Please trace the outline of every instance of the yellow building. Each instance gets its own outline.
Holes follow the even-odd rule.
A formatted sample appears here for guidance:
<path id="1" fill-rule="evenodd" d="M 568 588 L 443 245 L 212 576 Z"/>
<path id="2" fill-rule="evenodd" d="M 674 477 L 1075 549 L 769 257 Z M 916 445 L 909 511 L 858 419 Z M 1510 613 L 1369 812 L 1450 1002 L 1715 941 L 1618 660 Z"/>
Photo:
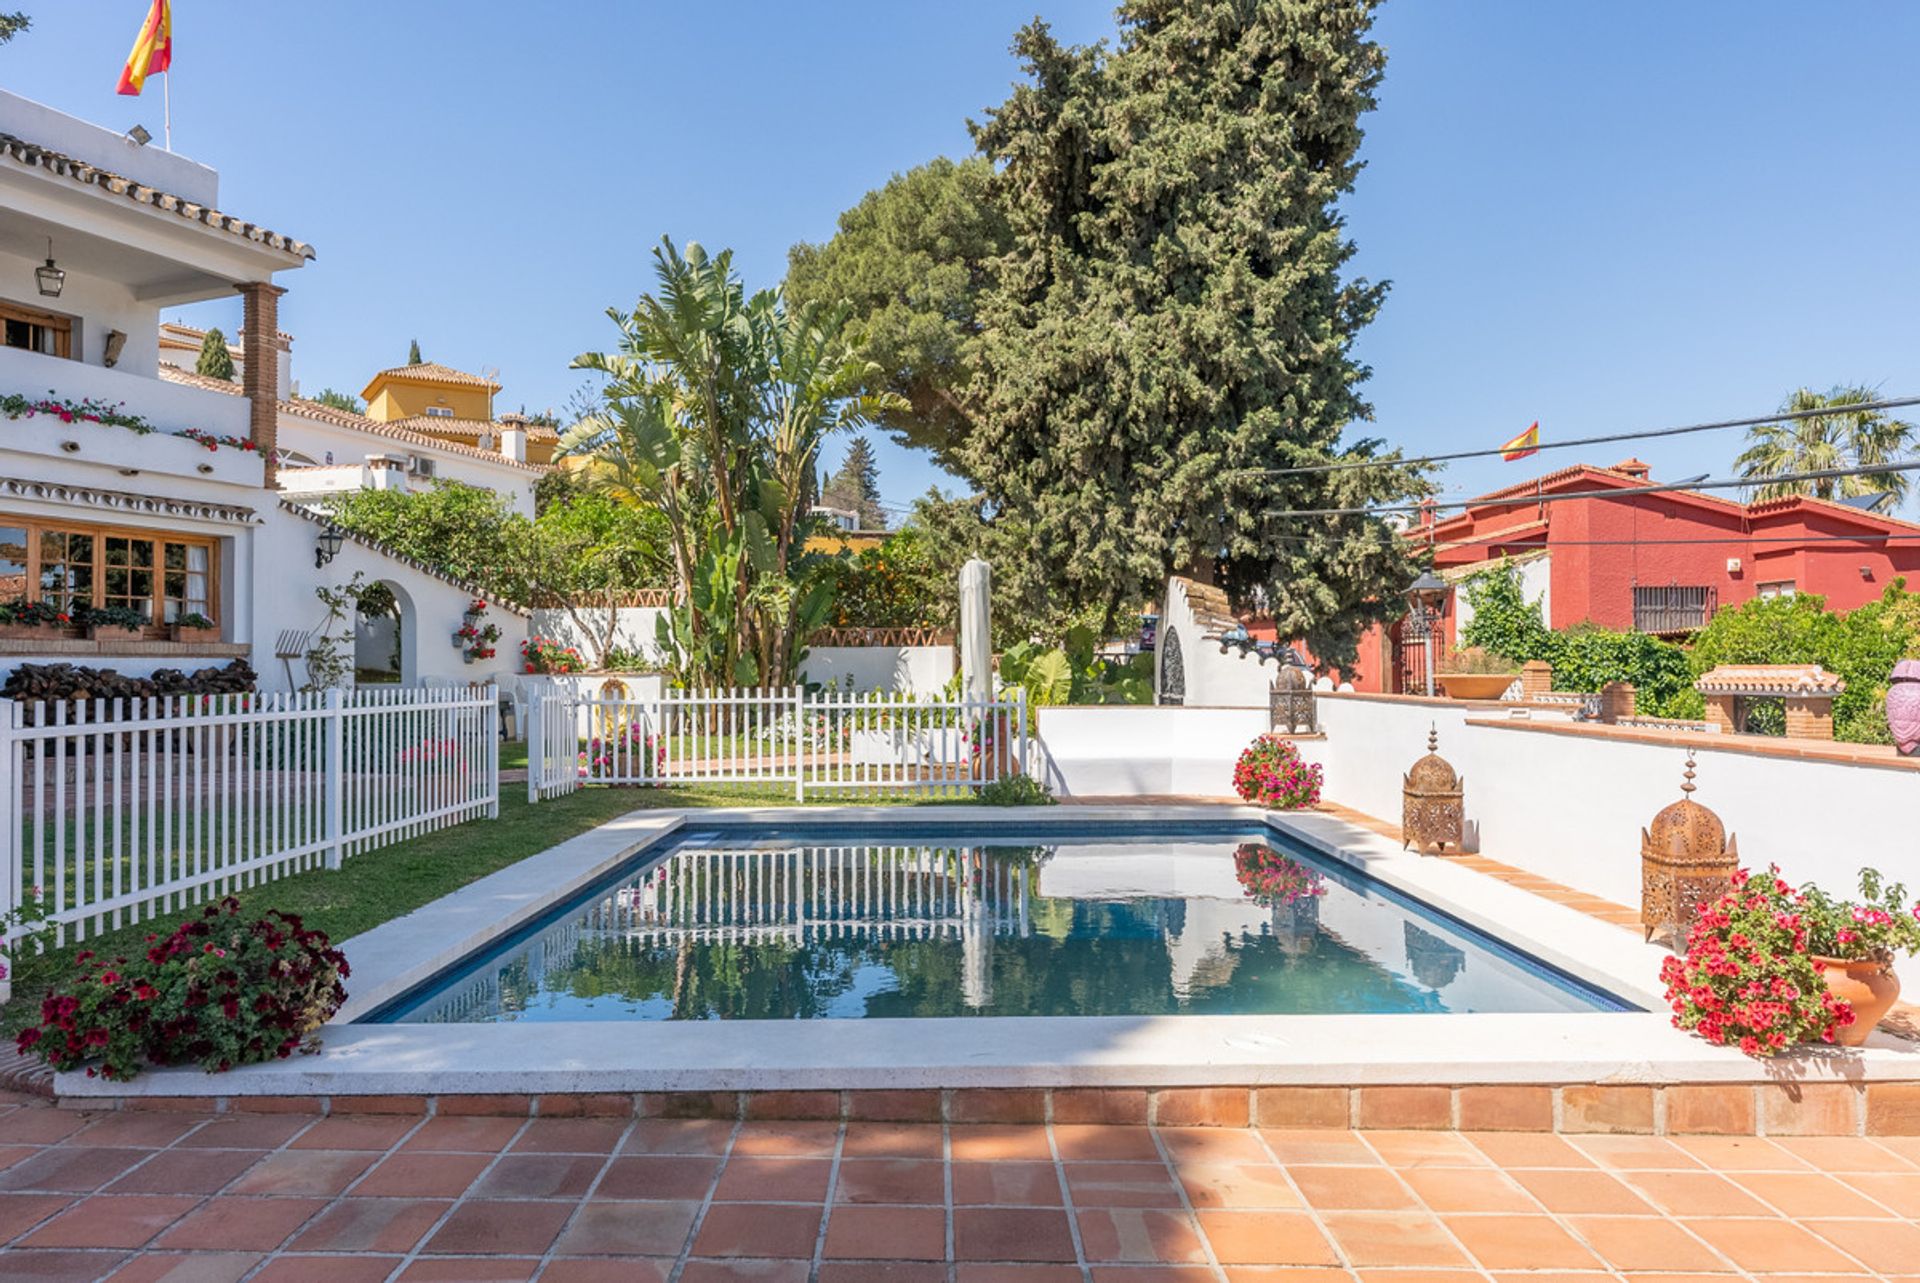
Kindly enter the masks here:
<path id="1" fill-rule="evenodd" d="M 469 373 L 437 363 L 429 362 L 386 369 L 374 375 L 362 392 L 368 418 L 419 433 L 491 451 L 497 450 L 531 464 L 550 464 L 558 445 L 558 433 L 550 427 L 529 424 L 522 416 L 509 414 L 495 420 L 492 400 L 502 385 L 488 377 Z"/>

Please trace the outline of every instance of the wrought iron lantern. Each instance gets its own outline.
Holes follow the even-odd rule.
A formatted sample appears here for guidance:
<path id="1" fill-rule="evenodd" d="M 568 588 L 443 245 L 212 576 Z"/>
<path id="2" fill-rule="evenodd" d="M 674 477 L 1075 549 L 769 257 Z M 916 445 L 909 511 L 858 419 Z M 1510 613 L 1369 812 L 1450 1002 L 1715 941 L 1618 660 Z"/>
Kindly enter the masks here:
<path id="1" fill-rule="evenodd" d="M 34 272 L 39 295 L 57 298 L 62 294 L 66 272 L 58 266 L 53 256 L 51 240 L 48 241 L 48 256 L 43 265 L 36 268 Z"/>
<path id="2" fill-rule="evenodd" d="M 1417 761 L 1403 779 L 1403 844 L 1425 852 L 1431 846 L 1442 852 L 1450 842 L 1458 852 L 1461 846 L 1464 827 L 1464 781 L 1446 760 L 1437 754 L 1437 727 L 1430 727 L 1427 755 Z"/>
<path id="3" fill-rule="evenodd" d="M 1730 889 L 1738 863 L 1737 844 L 1714 811 L 1692 800 L 1695 775 L 1693 751 L 1689 749 L 1682 788 L 1683 798 L 1661 810 L 1642 834 L 1642 921 L 1648 941 L 1661 937 L 1676 947 L 1683 943 L 1696 915 Z"/>
<path id="4" fill-rule="evenodd" d="M 1447 583 L 1431 571 L 1427 569 L 1406 589 L 1405 598 L 1409 606 L 1407 629 L 1409 636 L 1423 642 L 1426 695 L 1435 695 L 1435 639 L 1450 589 Z"/>
<path id="5" fill-rule="evenodd" d="M 315 569 L 322 568 L 331 562 L 337 555 L 342 545 L 344 537 L 340 528 L 330 522 L 322 531 L 317 538 L 315 558 Z"/>
<path id="6" fill-rule="evenodd" d="M 1311 734 L 1317 730 L 1317 712 L 1312 673 L 1293 646 L 1279 647 L 1280 665 L 1270 692 L 1270 729 L 1296 734 Z"/>

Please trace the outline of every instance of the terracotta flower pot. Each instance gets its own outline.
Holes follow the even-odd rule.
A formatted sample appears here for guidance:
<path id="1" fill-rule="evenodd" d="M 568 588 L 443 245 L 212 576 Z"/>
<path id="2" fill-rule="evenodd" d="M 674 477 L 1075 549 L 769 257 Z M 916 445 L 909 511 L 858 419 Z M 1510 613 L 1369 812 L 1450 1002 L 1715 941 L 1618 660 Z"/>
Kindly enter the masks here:
<path id="1" fill-rule="evenodd" d="M 1861 1045 L 1894 1004 L 1900 992 L 1900 984 L 1890 962 L 1877 959 L 1845 959 L 1815 955 L 1812 960 L 1821 971 L 1830 993 L 1849 1004 L 1854 1010 L 1855 1018 L 1852 1024 L 1842 1026 L 1834 1032 L 1836 1044 L 1847 1046 Z"/>
<path id="2" fill-rule="evenodd" d="M 1920 660 L 1907 659 L 1897 663 L 1892 672 L 1885 706 L 1888 723 L 1898 751 L 1906 755 L 1920 755 Z"/>
<path id="3" fill-rule="evenodd" d="M 1437 680 L 1450 698 L 1464 700 L 1499 700 L 1518 677 L 1514 674 L 1453 674 L 1442 672 L 1436 674 Z"/>

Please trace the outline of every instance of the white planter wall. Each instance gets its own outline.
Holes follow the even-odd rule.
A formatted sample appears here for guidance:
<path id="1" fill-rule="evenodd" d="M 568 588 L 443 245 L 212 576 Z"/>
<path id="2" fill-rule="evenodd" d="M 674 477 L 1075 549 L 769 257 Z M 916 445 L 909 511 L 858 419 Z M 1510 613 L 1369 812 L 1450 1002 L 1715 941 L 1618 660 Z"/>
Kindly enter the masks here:
<path id="1" fill-rule="evenodd" d="M 1036 711 L 1042 778 L 1061 796 L 1188 795 L 1222 797 L 1231 795 L 1233 767 L 1244 747 L 1268 728 L 1269 712 L 1266 708 L 1202 708 L 1167 706 L 1044 707 Z"/>
<path id="2" fill-rule="evenodd" d="M 799 670 L 802 682 L 845 686 L 850 676 L 855 692 L 880 690 L 919 696 L 937 695 L 943 691 L 956 669 L 955 648 L 951 645 L 922 646 L 876 646 L 854 647 L 818 646 L 810 648 Z"/>
<path id="3" fill-rule="evenodd" d="M 616 607 L 612 645 L 656 656 L 658 651 L 658 620 L 666 616 L 666 609 L 658 607 Z M 564 646 L 574 646 L 589 663 L 597 655 L 598 645 L 564 608 L 539 608 L 532 612 L 531 633 Z M 594 637 L 599 636 L 604 628 L 605 610 L 584 607 L 579 612 L 591 629 Z"/>

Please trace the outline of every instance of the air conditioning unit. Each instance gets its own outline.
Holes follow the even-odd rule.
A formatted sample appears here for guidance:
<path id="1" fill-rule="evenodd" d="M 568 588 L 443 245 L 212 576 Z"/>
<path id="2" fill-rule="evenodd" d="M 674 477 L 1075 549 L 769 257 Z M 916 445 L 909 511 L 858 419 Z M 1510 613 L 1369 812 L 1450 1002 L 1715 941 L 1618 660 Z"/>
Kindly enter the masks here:
<path id="1" fill-rule="evenodd" d="M 410 456 L 408 471 L 412 475 L 424 478 L 432 478 L 435 474 L 435 463 L 434 459 L 418 456 Z"/>

